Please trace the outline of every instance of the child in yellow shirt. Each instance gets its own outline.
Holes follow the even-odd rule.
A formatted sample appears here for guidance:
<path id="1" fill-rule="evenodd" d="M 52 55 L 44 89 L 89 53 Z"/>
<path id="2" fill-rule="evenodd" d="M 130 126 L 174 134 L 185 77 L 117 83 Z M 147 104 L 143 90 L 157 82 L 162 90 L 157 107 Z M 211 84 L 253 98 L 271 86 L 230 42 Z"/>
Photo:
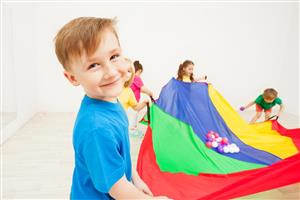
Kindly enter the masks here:
<path id="1" fill-rule="evenodd" d="M 193 62 L 189 60 L 185 60 L 182 64 L 181 63 L 178 69 L 177 77 L 177 81 L 178 80 L 185 82 L 206 82 L 207 76 L 202 77 L 198 78 L 194 78 L 193 69 L 194 71 L 194 64 Z"/>
<path id="2" fill-rule="evenodd" d="M 121 93 L 118 98 L 125 111 L 128 111 L 129 108 L 131 108 L 137 112 L 141 110 L 146 106 L 149 101 L 148 99 L 141 101 L 138 103 L 132 90 L 130 87 L 131 85 L 135 74 L 134 73 L 134 69 L 131 60 L 127 59 L 124 59 L 131 64 L 128 73 L 128 80 L 124 83 L 124 87 Z M 140 131 L 137 130 L 137 127 L 132 126 L 131 120 L 129 120 L 130 124 L 129 126 L 130 128 L 129 132 L 133 135 L 141 135 Z M 127 117 L 131 118 L 130 116 Z"/>

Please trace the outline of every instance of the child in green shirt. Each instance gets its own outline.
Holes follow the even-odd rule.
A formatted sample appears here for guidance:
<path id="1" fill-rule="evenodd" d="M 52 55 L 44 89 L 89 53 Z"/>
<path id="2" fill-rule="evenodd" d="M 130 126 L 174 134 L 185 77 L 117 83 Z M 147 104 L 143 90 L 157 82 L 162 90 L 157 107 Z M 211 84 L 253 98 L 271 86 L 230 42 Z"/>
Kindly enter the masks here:
<path id="1" fill-rule="evenodd" d="M 280 107 L 280 109 L 277 115 L 276 114 L 277 119 L 281 114 L 283 111 L 284 105 L 283 107 L 282 101 L 279 97 L 278 99 L 278 93 L 275 89 L 271 88 L 268 88 L 264 90 L 263 94 L 259 95 L 256 99 L 256 100 L 251 102 L 247 105 L 244 108 L 243 106 L 239 109 L 242 111 L 243 111 L 248 108 L 255 104 L 256 106 L 256 112 L 255 116 L 251 119 L 250 124 L 252 124 L 256 122 L 261 116 L 262 115 L 262 111 L 264 111 L 265 115 L 265 121 L 266 121 L 270 118 L 272 110 L 272 107 L 276 105 L 277 103 Z"/>

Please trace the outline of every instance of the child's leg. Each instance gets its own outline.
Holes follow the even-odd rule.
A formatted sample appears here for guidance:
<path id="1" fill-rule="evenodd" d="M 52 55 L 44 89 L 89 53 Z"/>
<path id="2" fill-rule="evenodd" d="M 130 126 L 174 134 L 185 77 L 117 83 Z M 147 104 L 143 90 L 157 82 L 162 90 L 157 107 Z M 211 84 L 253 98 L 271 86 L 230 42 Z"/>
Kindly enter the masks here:
<path id="1" fill-rule="evenodd" d="M 256 112 L 256 115 L 251 119 L 250 124 L 252 124 L 256 122 L 261 116 L 262 114 L 262 112 Z"/>
<path id="2" fill-rule="evenodd" d="M 271 111 L 272 111 L 270 108 L 269 110 L 265 110 L 265 121 L 267 121 L 271 116 Z"/>
<path id="3" fill-rule="evenodd" d="M 256 105 L 256 115 L 251 119 L 250 124 L 253 124 L 254 123 L 261 117 L 263 109 L 262 108 L 262 107 L 257 104 Z"/>
<path id="4" fill-rule="evenodd" d="M 136 128 L 137 128 L 138 118 L 138 112 L 136 111 L 134 111 L 133 118 L 133 124 L 132 125 Z"/>
<path id="5" fill-rule="evenodd" d="M 137 113 L 136 111 L 132 109 L 128 109 L 127 114 L 128 112 L 129 128 L 129 134 L 133 136 L 138 136 L 139 134 L 137 127 Z"/>
<path id="6" fill-rule="evenodd" d="M 137 125 L 136 122 L 136 111 L 132 110 L 134 109 L 129 108 L 127 112 L 129 123 L 129 130 L 131 130 L 135 131 L 137 127 L 135 126 Z"/>

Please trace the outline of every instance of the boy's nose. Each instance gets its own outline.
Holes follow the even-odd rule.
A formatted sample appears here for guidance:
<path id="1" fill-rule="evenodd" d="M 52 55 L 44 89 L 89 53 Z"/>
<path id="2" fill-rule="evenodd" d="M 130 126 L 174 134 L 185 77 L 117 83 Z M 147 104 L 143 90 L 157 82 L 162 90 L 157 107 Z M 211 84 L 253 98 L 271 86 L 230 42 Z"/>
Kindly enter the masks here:
<path id="1" fill-rule="evenodd" d="M 113 76 L 116 76 L 117 74 L 117 70 L 115 66 L 113 65 L 108 65 L 105 69 L 105 71 L 104 78 L 107 79 Z"/>

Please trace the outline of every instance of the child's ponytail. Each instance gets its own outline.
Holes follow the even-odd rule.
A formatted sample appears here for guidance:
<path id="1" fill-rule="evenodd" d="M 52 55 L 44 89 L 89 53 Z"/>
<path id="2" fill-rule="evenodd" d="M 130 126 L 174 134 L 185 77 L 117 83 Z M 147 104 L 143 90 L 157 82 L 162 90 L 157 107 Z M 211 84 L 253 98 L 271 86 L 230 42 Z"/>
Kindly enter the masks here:
<path id="1" fill-rule="evenodd" d="M 135 73 L 139 70 L 143 71 L 143 67 L 141 63 L 140 64 L 139 60 L 138 60 L 134 61 L 133 65 L 134 63 Z"/>

